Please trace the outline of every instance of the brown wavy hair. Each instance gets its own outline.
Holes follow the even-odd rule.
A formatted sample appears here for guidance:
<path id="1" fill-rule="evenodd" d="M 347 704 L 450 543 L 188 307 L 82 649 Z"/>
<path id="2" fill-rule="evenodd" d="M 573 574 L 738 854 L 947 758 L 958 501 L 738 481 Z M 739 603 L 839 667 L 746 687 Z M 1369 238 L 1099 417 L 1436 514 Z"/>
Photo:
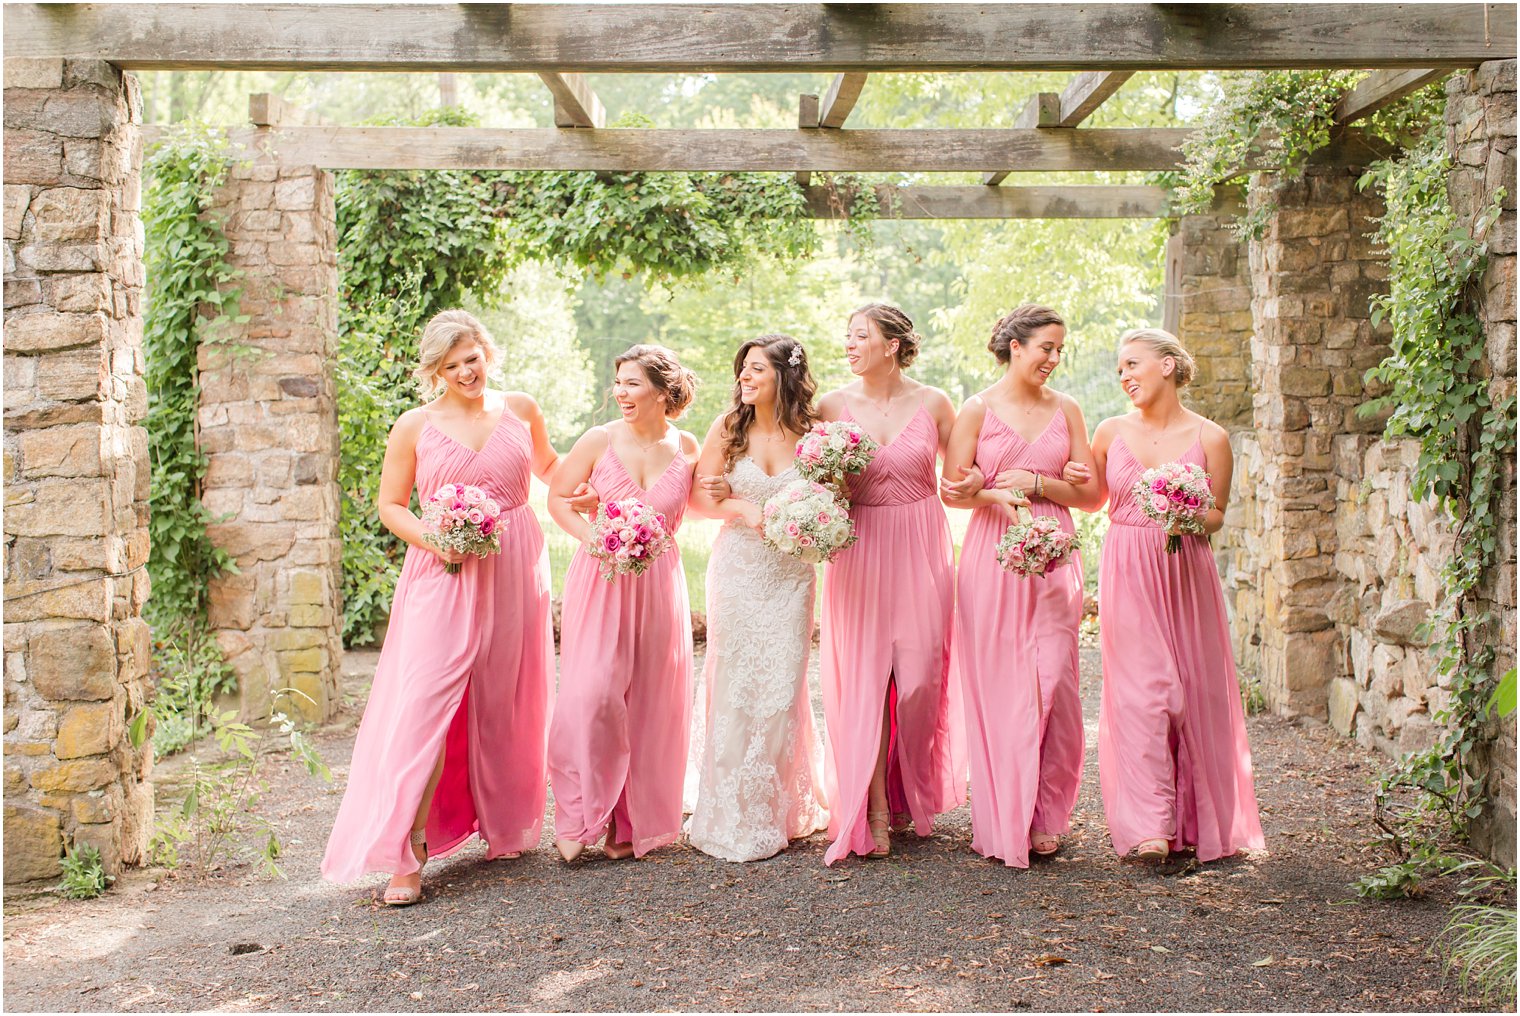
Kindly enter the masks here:
<path id="1" fill-rule="evenodd" d="M 783 428 L 796 433 L 805 433 L 817 419 L 813 403 L 816 393 L 816 384 L 811 374 L 805 350 L 795 338 L 774 332 L 749 340 L 739 347 L 734 360 L 734 382 L 731 407 L 725 415 L 724 468 L 725 474 L 748 449 L 750 429 L 756 418 L 755 408 L 742 402 L 738 379 L 749 351 L 761 349 L 775 371 L 777 382 L 777 417 Z"/>
<path id="2" fill-rule="evenodd" d="M 918 354 L 922 338 L 914 329 L 912 321 L 901 308 L 888 303 L 872 302 L 858 308 L 850 315 L 850 320 L 863 315 L 877 324 L 885 340 L 889 342 L 896 341 L 898 345 L 895 355 L 900 367 L 906 369 L 912 364 Z"/>

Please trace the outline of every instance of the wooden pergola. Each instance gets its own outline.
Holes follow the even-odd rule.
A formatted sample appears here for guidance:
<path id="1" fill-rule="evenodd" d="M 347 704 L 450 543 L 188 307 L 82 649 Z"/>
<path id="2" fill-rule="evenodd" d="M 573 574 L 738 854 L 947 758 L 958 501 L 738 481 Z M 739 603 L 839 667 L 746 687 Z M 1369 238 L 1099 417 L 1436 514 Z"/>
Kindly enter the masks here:
<path id="1" fill-rule="evenodd" d="M 5 9 L 6 632 L 8 717 L 26 717 L 7 737 L 6 878 L 55 879 L 64 844 L 97 843 L 110 871 L 143 858 L 154 809 L 149 754 L 127 736 L 125 722 L 151 695 L 147 573 L 150 457 L 145 429 L 141 143 L 160 128 L 143 124 L 132 70 L 468 71 L 537 73 L 553 97 L 555 126 L 540 129 L 347 127 L 319 123 L 267 95 L 254 97 L 248 124 L 230 132 L 251 158 L 233 163 L 215 197 L 243 298 L 225 343 L 199 346 L 197 442 L 207 461 L 199 497 L 217 521 L 207 534 L 240 568 L 210 582 L 207 619 L 252 717 L 294 688 L 309 718 L 329 716 L 339 700 L 342 599 L 337 381 L 339 285 L 334 169 L 793 172 L 820 218 L 842 213 L 835 188 L 810 186 L 813 172 L 972 173 L 980 185 L 914 184 L 879 194 L 884 214 L 918 218 L 1151 217 L 1167 214 L 1161 187 L 1096 185 L 1004 186 L 1012 174 L 1164 171 L 1178 167 L 1185 130 L 1086 127 L 1096 110 L 1136 72 L 1316 68 L 1369 71 L 1339 102 L 1334 136 L 1304 181 L 1284 190 L 1263 237 L 1246 246 L 1213 214 L 1178 218 L 1168 255 L 1167 294 L 1180 294 L 1176 329 L 1200 358 L 1199 407 L 1233 431 L 1241 491 L 1216 548 L 1235 610 L 1237 660 L 1258 675 L 1273 708 L 1325 717 L 1341 734 L 1362 733 L 1373 622 L 1341 613 L 1344 603 L 1382 602 L 1382 565 L 1336 527 L 1372 515 L 1344 494 L 1394 470 L 1373 460 L 1362 377 L 1388 350 L 1368 316 L 1368 299 L 1386 287 L 1386 265 L 1367 241 L 1379 198 L 1356 188 L 1356 168 L 1385 153 L 1357 122 L 1450 71 L 1445 129 L 1453 206 L 1513 190 L 1516 8 L 1511 4 L 361 4 L 8 4 Z M 648 72 L 740 74 L 800 71 L 832 73 L 821 95 L 800 95 L 796 127 L 764 130 L 610 129 L 588 74 Z M 1069 83 L 985 124 L 965 129 L 854 129 L 849 120 L 873 73 L 1070 72 Z M 1496 385 L 1513 385 L 1514 212 L 1511 204 L 1490 236 L 1485 327 Z"/>
<path id="2" fill-rule="evenodd" d="M 1365 69 L 1373 72 L 1341 100 L 1337 138 L 1314 159 L 1320 165 L 1364 165 L 1386 151 L 1353 124 L 1449 71 L 1513 52 L 1516 10 L 1509 4 L 1288 4 L 1070 5 L 1052 4 L 417 5 L 8 5 L 5 55 L 102 58 L 124 69 L 243 69 L 333 71 L 473 71 L 538 73 L 554 97 L 554 129 L 358 127 L 308 124 L 266 101 L 233 140 L 267 159 L 330 169 L 416 169 L 794 172 L 805 186 L 811 172 L 981 172 L 984 187 L 913 186 L 878 195 L 883 213 L 906 218 L 1152 217 L 1165 213 L 1165 191 L 1145 186 L 1000 187 L 1011 173 L 1174 170 L 1186 129 L 1085 129 L 1082 125 L 1135 71 L 1294 68 Z M 800 95 L 798 128 L 786 130 L 610 129 L 586 74 L 648 72 L 754 73 L 820 70 L 836 73 L 824 96 Z M 1003 123 L 976 129 L 853 129 L 846 123 L 872 72 L 1073 71 L 1063 92 L 1037 94 Z M 816 217 L 842 215 L 839 198 L 824 188 L 809 187 L 808 199 Z"/>

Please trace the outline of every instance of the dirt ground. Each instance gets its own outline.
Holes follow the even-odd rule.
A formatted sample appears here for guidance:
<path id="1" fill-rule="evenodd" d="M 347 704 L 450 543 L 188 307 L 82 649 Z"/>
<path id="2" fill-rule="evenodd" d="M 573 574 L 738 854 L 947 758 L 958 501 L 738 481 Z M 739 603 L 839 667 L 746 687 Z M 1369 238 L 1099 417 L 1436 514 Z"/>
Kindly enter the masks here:
<path id="1" fill-rule="evenodd" d="M 949 814 L 931 837 L 895 836 L 891 859 L 823 867 L 824 838 L 818 835 L 767 861 L 736 866 L 676 845 L 637 861 L 612 862 L 593 850 L 574 868 L 558 861 L 547 824 L 542 848 L 517 860 L 485 863 L 478 843 L 427 869 L 428 899 L 409 910 L 377 906 L 380 876 L 346 887 L 321 882 L 317 866 L 340 796 L 353 743 L 354 709 L 316 738 L 336 777 L 328 787 L 290 765 L 275 766 L 267 804 L 285 843 L 285 881 L 246 865 L 200 881 L 157 871 L 133 871 L 97 901 L 8 898 L 4 928 L 4 1005 L 7 1010 L 598 1011 L 701 1010 L 1452 1010 L 1482 1007 L 1459 992 L 1430 951 L 1451 900 L 1444 888 L 1423 899 L 1395 903 L 1361 902 L 1347 885 L 1374 864 L 1369 817 L 1376 758 L 1315 724 L 1257 715 L 1248 722 L 1268 853 L 1202 865 L 1178 861 L 1162 867 L 1116 859 L 1107 841 L 1096 776 L 1097 658 L 1083 650 L 1090 758 L 1073 831 L 1057 858 L 1015 871 L 970 852 L 968 809 Z M 350 654 L 349 685 L 355 704 L 364 696 L 373 654 Z"/>

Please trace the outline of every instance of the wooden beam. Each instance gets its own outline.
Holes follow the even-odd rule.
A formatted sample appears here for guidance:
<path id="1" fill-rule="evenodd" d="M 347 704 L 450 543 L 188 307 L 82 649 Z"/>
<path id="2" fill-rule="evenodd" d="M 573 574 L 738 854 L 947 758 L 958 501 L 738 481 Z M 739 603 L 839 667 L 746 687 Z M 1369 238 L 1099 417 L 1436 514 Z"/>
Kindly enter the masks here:
<path id="1" fill-rule="evenodd" d="M 798 125 L 799 129 L 817 129 L 819 125 L 819 97 L 814 94 L 801 94 L 799 98 L 799 110 Z M 810 185 L 811 173 L 805 169 L 796 173 L 797 184 L 805 188 Z"/>
<path id="2" fill-rule="evenodd" d="M 1342 97 L 1337 105 L 1334 116 L 1335 123 L 1343 125 L 1351 124 L 1376 112 L 1450 73 L 1450 69 L 1414 69 L 1410 70 L 1374 72 L 1360 82 Z"/>
<path id="3" fill-rule="evenodd" d="M 327 126 L 329 121 L 310 110 L 295 105 L 271 93 L 250 93 L 249 98 L 249 122 L 256 126 Z"/>
<path id="4" fill-rule="evenodd" d="M 1059 116 L 1060 95 L 1054 93 L 1040 92 L 1029 98 L 1014 123 L 1014 127 L 1020 129 L 1054 126 Z M 984 174 L 983 183 L 987 186 L 998 186 L 1010 173 L 1007 169 Z"/>
<path id="5" fill-rule="evenodd" d="M 905 219 L 1137 218 L 1157 218 L 1166 213 L 1167 189 L 1150 186 L 1097 186 L 1077 185 L 1044 187 L 918 186 L 896 188 L 884 185 L 874 190 L 880 216 Z M 854 197 L 826 187 L 809 187 L 806 194 L 812 216 L 822 219 L 845 218 Z"/>
<path id="6" fill-rule="evenodd" d="M 557 128 L 600 128 L 605 126 L 606 117 L 603 105 L 587 81 L 585 75 L 572 73 L 542 72 L 538 75 L 554 96 L 554 123 Z"/>
<path id="7" fill-rule="evenodd" d="M 855 105 L 864 86 L 867 77 L 866 73 L 841 73 L 835 77 L 820 106 L 819 126 L 825 128 L 842 128 L 847 118 Z"/>
<path id="8" fill-rule="evenodd" d="M 286 164 L 319 166 L 332 169 L 472 169 L 489 170 L 971 172 L 1010 167 L 1016 172 L 1093 171 L 1156 171 L 1179 168 L 1179 148 L 1189 130 L 1172 128 L 1055 130 L 1045 129 L 972 130 L 968 129 L 884 130 L 615 129 L 581 130 L 436 127 L 281 127 L 230 131 L 232 141 Z M 1316 165 L 1359 166 L 1389 153 L 1389 146 L 1357 130 L 1348 130 L 1309 160 Z M 145 141 L 157 134 L 150 126 L 144 129 Z"/>
<path id="9" fill-rule="evenodd" d="M 3 54 L 8 58 L 104 59 L 128 69 L 237 69 L 367 71 L 731 72 L 1036 71 L 1462 67 L 1515 55 L 1516 10 L 1511 3 L 1013 4 L 899 3 L 611 4 L 148 4 L 6 4 Z"/>
<path id="10" fill-rule="evenodd" d="M 1060 110 L 1056 126 L 1075 127 L 1087 118 L 1131 77 L 1133 72 L 1121 71 L 1100 72 L 1096 71 L 1079 74 L 1059 96 Z"/>

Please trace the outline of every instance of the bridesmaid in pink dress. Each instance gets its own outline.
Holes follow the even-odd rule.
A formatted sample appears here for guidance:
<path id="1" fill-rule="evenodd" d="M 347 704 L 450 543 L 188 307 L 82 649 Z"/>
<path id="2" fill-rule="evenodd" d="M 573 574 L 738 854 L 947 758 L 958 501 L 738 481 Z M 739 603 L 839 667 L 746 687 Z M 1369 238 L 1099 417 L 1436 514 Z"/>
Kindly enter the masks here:
<path id="1" fill-rule="evenodd" d="M 945 513 L 937 495 L 936 458 L 944 449 L 956 416 L 948 396 L 902 375 L 916 355 L 920 339 L 904 312 L 887 304 L 870 304 L 851 316 L 845 349 L 850 368 L 859 380 L 824 396 L 818 407 L 821 419 L 855 421 L 881 445 L 867 471 L 851 480 L 852 515 L 859 541 L 824 568 L 820 657 L 827 732 L 826 769 L 831 808 L 826 865 L 851 854 L 880 858 L 890 852 L 889 819 L 901 827 L 911 820 L 919 836 L 931 835 L 935 815 L 963 804 L 965 763 L 961 713 L 950 678 L 950 641 L 953 595 L 952 547 Z M 980 473 L 970 482 L 958 481 L 958 489 L 980 489 Z"/>
<path id="2" fill-rule="evenodd" d="M 664 346 L 636 345 L 617 358 L 613 394 L 623 419 L 589 430 L 568 453 L 551 492 L 549 508 L 556 523 L 581 542 L 566 576 L 562 611 L 560 684 L 548 742 L 549 772 L 554 795 L 557 849 L 571 862 L 589 845 L 605 839 L 604 854 L 615 859 L 642 855 L 679 838 L 682 823 L 682 796 L 692 695 L 692 644 L 687 588 L 678 547 L 667 550 L 641 575 L 605 580 L 583 546 L 591 526 L 572 507 L 569 495 L 587 480 L 603 502 L 635 497 L 664 514 L 672 535 L 681 523 L 699 450 L 695 437 L 669 424 L 691 403 L 696 379 Z"/>
<path id="3" fill-rule="evenodd" d="M 1075 532 L 1069 507 L 1094 510 L 1099 506 L 1092 484 L 1083 489 L 1060 479 L 1067 461 L 1092 465 L 1082 413 L 1073 398 L 1047 388 L 1048 377 L 1059 363 L 1065 339 L 1064 321 L 1050 308 L 1025 304 L 998 321 L 988 347 L 1007 369 L 1002 380 L 967 401 L 957 419 L 945 461 L 945 477 L 958 477 L 974 463 L 992 486 L 966 499 L 945 495 L 946 505 L 976 510 L 964 539 L 957 574 L 956 660 L 965 698 L 974 851 L 1014 867 L 1028 867 L 1030 851 L 1043 856 L 1055 854 L 1076 802 L 1084 758 L 1084 733 L 1079 687 L 1078 633 L 1083 601 L 1082 563 L 1075 553 L 1040 577 L 1025 577 L 1004 570 L 995 559 L 997 543 L 1016 516 L 1014 505 L 1027 505 L 1034 516 L 1054 516 L 1066 532 Z"/>
<path id="4" fill-rule="evenodd" d="M 1166 533 L 1140 511 L 1130 491 L 1144 470 L 1173 461 L 1199 464 L 1209 472 L 1217 505 L 1204 524 L 1208 534 L 1220 530 L 1228 500 L 1233 462 L 1227 434 L 1221 427 L 1182 407 L 1178 392 L 1194 375 L 1194 361 L 1174 336 L 1154 328 L 1126 332 L 1119 342 L 1119 382 L 1138 411 L 1100 423 L 1093 440 L 1097 477 L 1108 498 L 1111 526 L 1104 541 L 1100 573 L 1101 644 L 1104 678 L 1099 727 L 1100 782 L 1112 843 L 1118 853 L 1163 860 L 1173 850 L 1193 849 L 1204 862 L 1264 845 L 1254 790 L 1250 754 L 1218 571 L 1206 536 L 1183 535 L 1180 553 L 1165 553 Z"/>
<path id="5" fill-rule="evenodd" d="M 380 521 L 409 545 L 392 605 L 389 627 L 355 745 L 349 781 L 321 866 L 324 878 L 346 883 L 372 871 L 395 873 L 383 901 L 406 906 L 421 899 L 421 864 L 456 850 L 475 832 L 488 842 L 487 857 L 515 857 L 540 839 L 544 804 L 545 728 L 551 692 L 553 642 L 550 623 L 548 558 L 541 530 L 527 501 L 530 472 L 552 481 L 559 465 L 538 406 L 527 394 L 487 392 L 486 375 L 500 357 L 485 328 L 467 312 L 444 311 L 431 320 L 423 333 L 417 377 L 441 396 L 400 416 L 388 439 L 379 495 Z M 487 490 L 505 509 L 500 553 L 480 559 L 437 549 L 426 542 L 421 521 L 408 509 L 413 485 L 424 499 L 445 483 L 471 484 Z M 447 573 L 445 563 L 461 564 L 457 574 Z"/>

